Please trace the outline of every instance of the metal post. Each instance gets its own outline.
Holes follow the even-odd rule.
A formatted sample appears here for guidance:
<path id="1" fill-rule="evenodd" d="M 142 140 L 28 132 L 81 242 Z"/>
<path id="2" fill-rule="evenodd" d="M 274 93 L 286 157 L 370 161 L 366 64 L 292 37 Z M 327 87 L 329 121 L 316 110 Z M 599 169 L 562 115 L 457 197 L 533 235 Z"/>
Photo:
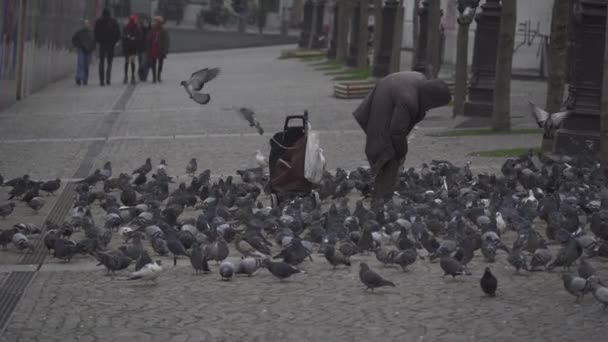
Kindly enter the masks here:
<path id="1" fill-rule="evenodd" d="M 334 13 L 333 14 L 333 21 L 331 39 L 329 43 L 329 48 L 326 55 L 327 59 L 335 59 L 336 55 L 338 35 L 339 8 L 337 0 L 336 2 L 335 0 L 333 8 Z"/>
<path id="2" fill-rule="evenodd" d="M 374 65 L 372 71 L 372 76 L 379 78 L 383 77 L 389 74 L 391 60 L 394 29 L 395 21 L 399 2 L 394 0 L 386 0 L 383 10 L 382 30 L 382 34 L 379 51 L 375 58 Z"/>
<path id="3" fill-rule="evenodd" d="M 316 16 L 316 21 L 315 26 L 312 30 L 313 34 L 313 39 L 312 48 L 321 48 L 325 47 L 322 42 L 321 38 L 324 34 L 323 29 L 324 16 L 325 10 L 325 0 L 317 0 L 316 11 L 317 11 Z"/>
<path id="4" fill-rule="evenodd" d="M 361 5 L 359 0 L 354 0 L 352 4 L 352 14 L 350 22 L 350 36 L 349 51 L 348 56 L 346 61 L 346 65 L 350 67 L 356 67 L 357 65 L 358 50 L 359 40 L 359 25 L 361 17 L 360 12 L 360 5 Z"/>
<path id="5" fill-rule="evenodd" d="M 419 24 L 419 34 L 417 38 L 417 43 L 415 53 L 415 61 L 413 71 L 421 72 L 426 75 L 428 70 L 427 51 L 429 9 L 429 5 L 427 1 L 420 1 L 420 7 L 416 10 L 418 14 L 419 18 L 418 20 Z"/>
<path id="6" fill-rule="evenodd" d="M 569 46 L 572 59 L 572 72 L 568 91 L 570 100 L 566 108 L 570 114 L 556 134 L 554 148 L 555 152 L 573 155 L 590 154 L 594 156 L 600 151 L 600 130 L 601 102 L 603 75 L 602 67 L 604 54 L 606 19 L 606 0 L 575 0 L 573 10 L 574 23 L 573 32 L 574 41 Z"/>
<path id="7" fill-rule="evenodd" d="M 468 100 L 465 104 L 464 111 L 464 116 L 474 116 L 491 117 L 493 109 L 493 91 L 495 84 L 496 62 L 501 11 L 500 0 L 486 0 L 485 4 L 481 6 L 482 11 L 476 15 L 477 26 L 474 43 L 473 59 L 471 69 L 472 74 L 469 83 L 469 96 Z"/>
<path id="8" fill-rule="evenodd" d="M 312 29 L 312 20 L 314 5 L 312 0 L 306 0 L 303 7 L 304 15 L 303 22 L 301 30 L 300 38 L 298 42 L 298 47 L 302 48 L 306 47 L 309 41 Z"/>

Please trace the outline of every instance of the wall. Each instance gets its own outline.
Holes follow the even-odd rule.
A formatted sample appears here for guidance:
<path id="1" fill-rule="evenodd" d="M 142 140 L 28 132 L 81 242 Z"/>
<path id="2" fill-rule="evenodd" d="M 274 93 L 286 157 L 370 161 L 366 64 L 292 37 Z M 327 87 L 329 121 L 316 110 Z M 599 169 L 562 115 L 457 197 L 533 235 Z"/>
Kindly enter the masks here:
<path id="1" fill-rule="evenodd" d="M 4 108 L 16 101 L 18 97 L 23 98 L 46 85 L 74 72 L 76 61 L 71 49 L 71 38 L 76 29 L 81 25 L 80 21 L 85 15 L 93 17 L 97 7 L 94 0 L 89 1 L 94 5 L 81 0 L 0 0 L 0 12 L 2 13 L 0 25 L 2 40 L 0 47 L 0 109 Z M 23 57 L 19 58 L 19 38 L 23 43 Z M 24 11 L 25 22 L 20 23 L 20 11 Z"/>

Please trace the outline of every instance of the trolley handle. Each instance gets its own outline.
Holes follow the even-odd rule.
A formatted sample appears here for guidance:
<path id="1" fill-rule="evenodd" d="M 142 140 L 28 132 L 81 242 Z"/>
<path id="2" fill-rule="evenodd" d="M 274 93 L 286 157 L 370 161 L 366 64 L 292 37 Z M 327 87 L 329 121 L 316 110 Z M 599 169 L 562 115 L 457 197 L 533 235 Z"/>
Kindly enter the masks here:
<path id="1" fill-rule="evenodd" d="M 302 128 L 306 130 L 308 119 L 308 112 L 309 111 L 305 110 L 304 115 L 297 115 L 287 116 L 285 120 L 284 129 L 284 131 L 288 131 L 287 130 L 290 126 L 289 127 L 289 122 L 293 120 L 302 120 Z"/>

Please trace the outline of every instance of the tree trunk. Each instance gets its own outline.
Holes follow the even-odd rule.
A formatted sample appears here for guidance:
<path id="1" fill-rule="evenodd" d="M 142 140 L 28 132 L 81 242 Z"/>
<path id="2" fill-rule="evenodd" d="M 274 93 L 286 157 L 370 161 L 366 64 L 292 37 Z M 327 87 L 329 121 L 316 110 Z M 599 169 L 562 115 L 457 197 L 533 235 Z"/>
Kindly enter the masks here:
<path id="1" fill-rule="evenodd" d="M 427 78 L 437 78 L 440 64 L 440 34 L 439 30 L 441 13 L 440 12 L 440 0 L 427 0 L 429 4 L 429 14 L 427 40 L 427 61 L 431 67 L 428 71 Z"/>
<path id="2" fill-rule="evenodd" d="M 313 0 L 313 5 L 312 20 L 310 33 L 309 40 L 307 46 L 309 50 L 312 49 L 314 41 L 316 37 L 316 30 L 318 18 L 317 11 L 318 13 L 318 8 L 319 4 L 318 1 Z"/>
<path id="3" fill-rule="evenodd" d="M 337 50 L 336 55 L 336 60 L 343 62 L 346 60 L 348 49 L 348 41 L 349 23 L 350 7 L 346 0 L 338 0 L 339 9 L 338 28 Z"/>
<path id="4" fill-rule="evenodd" d="M 467 84 L 468 76 L 468 53 L 469 31 L 469 24 L 458 24 L 457 48 L 457 52 L 455 70 L 455 85 L 453 99 L 454 103 L 453 112 L 453 116 L 460 116 L 464 115 L 464 105 L 466 101 Z"/>
<path id="5" fill-rule="evenodd" d="M 516 16 L 517 0 L 503 0 L 499 33 L 497 57 L 494 96 L 494 104 L 492 118 L 492 128 L 495 130 L 510 130 L 510 89 L 512 69 L 512 62 L 514 50 L 514 43 L 516 24 Z"/>
<path id="6" fill-rule="evenodd" d="M 546 110 L 550 113 L 554 113 L 560 111 L 562 104 L 565 85 L 566 73 L 566 62 L 568 39 L 568 29 L 570 17 L 569 14 L 570 0 L 562 0 L 560 1 L 555 1 L 553 6 L 549 50 L 549 73 L 547 95 Z"/>
<path id="7" fill-rule="evenodd" d="M 383 5 L 383 0 L 374 0 L 374 26 L 373 49 L 372 66 L 376 58 L 380 49 L 382 30 L 382 23 L 383 19 L 382 15 Z"/>
<path id="8" fill-rule="evenodd" d="M 608 177 L 608 15 L 606 18 L 605 45 L 604 50 L 603 73 L 601 108 L 601 122 L 600 145 L 600 162 L 601 167 L 604 171 L 604 175 Z"/>
<path id="9" fill-rule="evenodd" d="M 420 29 L 419 28 L 419 17 L 418 12 L 420 5 L 420 0 L 414 0 L 414 4 L 412 21 L 413 25 L 412 30 L 413 38 L 412 42 L 413 42 L 412 50 L 413 49 L 411 70 L 415 69 L 417 57 L 417 50 L 419 34 Z"/>
<path id="10" fill-rule="evenodd" d="M 546 110 L 550 113 L 554 113 L 560 111 L 562 105 L 566 79 L 567 56 L 568 44 L 568 28 L 570 20 L 570 0 L 563 0 L 561 1 L 555 1 L 553 6 L 549 50 L 549 69 L 546 106 Z M 552 150 L 553 146 L 553 139 L 543 138 L 542 149 L 545 152 Z"/>
<path id="11" fill-rule="evenodd" d="M 404 8 L 403 9 L 404 0 L 399 0 L 399 4 L 397 8 L 394 31 L 393 42 L 393 49 L 391 57 L 390 68 L 390 73 L 398 72 L 400 71 L 401 53 L 401 48 L 403 33 Z"/>
<path id="12" fill-rule="evenodd" d="M 358 38 L 359 38 L 358 47 L 357 64 L 357 68 L 367 68 L 369 55 L 368 50 L 368 37 L 369 5 L 369 0 L 360 0 L 360 14 Z"/>

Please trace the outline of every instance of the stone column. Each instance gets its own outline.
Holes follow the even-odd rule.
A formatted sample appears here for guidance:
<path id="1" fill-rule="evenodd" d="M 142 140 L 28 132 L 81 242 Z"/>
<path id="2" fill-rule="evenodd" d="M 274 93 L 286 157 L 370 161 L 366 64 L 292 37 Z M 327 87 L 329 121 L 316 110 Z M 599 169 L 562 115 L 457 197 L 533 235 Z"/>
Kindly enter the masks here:
<path id="1" fill-rule="evenodd" d="M 474 43 L 473 59 L 471 69 L 472 74 L 469 83 L 469 96 L 464 108 L 464 116 L 471 116 L 491 117 L 493 109 L 493 91 L 495 84 L 495 80 L 497 49 L 501 10 L 500 0 L 487 0 L 481 7 L 482 11 L 476 15 L 477 26 Z"/>
<path id="2" fill-rule="evenodd" d="M 399 2 L 394 0 L 387 0 L 385 3 L 382 14 L 382 35 L 378 54 L 375 55 L 374 65 L 372 71 L 372 77 L 381 78 L 389 74 L 391 61 L 394 28 Z"/>
<path id="3" fill-rule="evenodd" d="M 350 32 L 349 45 L 348 56 L 345 64 L 349 67 L 356 67 L 357 63 L 359 44 L 359 25 L 361 17 L 360 12 L 360 5 L 361 5 L 359 0 L 354 0 L 352 3 L 352 8 L 350 22 Z"/>
<path id="4" fill-rule="evenodd" d="M 306 0 L 303 7 L 304 14 L 300 37 L 298 43 L 298 47 L 303 48 L 307 47 L 310 37 L 312 33 L 312 19 L 314 7 L 312 0 Z"/>
<path id="5" fill-rule="evenodd" d="M 338 34 L 339 9 L 338 3 L 336 0 L 333 7 L 333 18 L 331 38 L 329 43 L 329 47 L 325 56 L 329 59 L 335 59 L 336 57 L 337 44 Z"/>
<path id="6" fill-rule="evenodd" d="M 570 114 L 556 134 L 554 145 L 555 152 L 573 155 L 579 155 L 583 153 L 589 153 L 596 155 L 599 151 L 602 84 L 603 78 L 603 61 L 605 41 L 606 9 L 606 0 L 574 0 L 573 15 L 574 20 L 573 33 L 573 40 L 569 45 L 571 60 L 570 84 L 568 88 L 569 98 L 566 109 Z"/>

